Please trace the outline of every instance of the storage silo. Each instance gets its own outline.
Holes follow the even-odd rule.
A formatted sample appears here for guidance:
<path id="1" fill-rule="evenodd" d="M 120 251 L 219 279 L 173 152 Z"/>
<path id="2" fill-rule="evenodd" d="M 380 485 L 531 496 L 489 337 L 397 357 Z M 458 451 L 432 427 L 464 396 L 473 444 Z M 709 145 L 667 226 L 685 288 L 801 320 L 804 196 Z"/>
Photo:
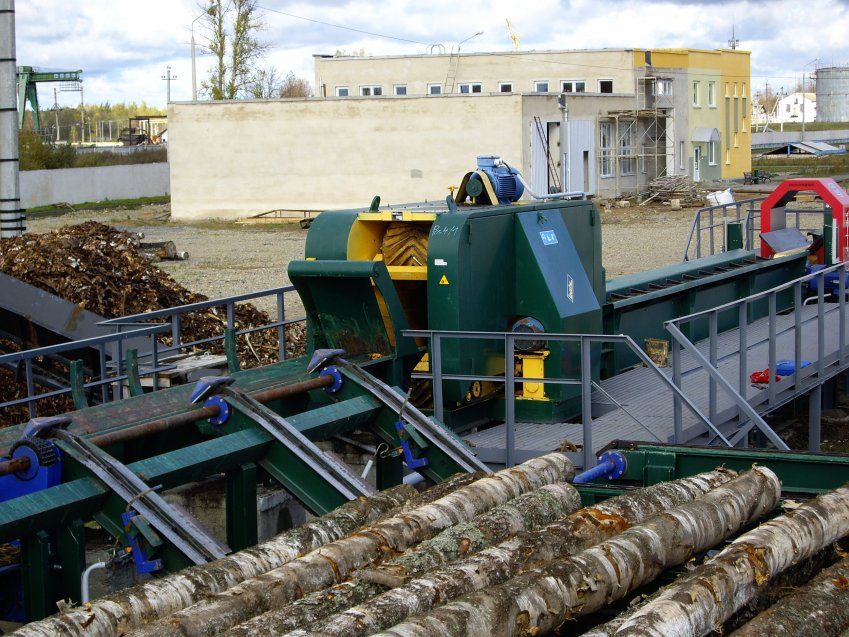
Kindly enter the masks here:
<path id="1" fill-rule="evenodd" d="M 816 70 L 817 121 L 828 122 L 849 122 L 849 67 L 824 67 Z"/>

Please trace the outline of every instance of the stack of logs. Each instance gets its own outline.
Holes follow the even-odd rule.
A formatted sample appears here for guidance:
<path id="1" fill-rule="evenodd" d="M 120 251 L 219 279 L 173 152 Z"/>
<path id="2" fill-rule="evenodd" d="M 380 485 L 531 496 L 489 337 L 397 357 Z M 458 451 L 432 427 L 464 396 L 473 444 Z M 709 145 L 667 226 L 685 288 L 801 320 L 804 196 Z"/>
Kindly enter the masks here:
<path id="1" fill-rule="evenodd" d="M 252 549 L 138 586 L 19 629 L 15 636 L 65 635 L 178 637 L 271 635 L 418 636 L 580 634 L 588 629 L 593 636 L 705 635 L 717 629 L 744 635 L 790 634 L 837 635 L 849 624 L 846 563 L 821 568 L 835 559 L 830 547 L 849 533 L 849 488 L 843 487 L 801 504 L 742 534 L 749 527 L 775 512 L 782 489 L 773 471 L 758 466 L 739 474 L 724 468 L 638 490 L 581 509 L 579 495 L 569 482 L 575 471 L 565 456 L 556 452 L 489 476 L 461 475 L 415 497 L 403 486 L 345 505 L 336 511 Z M 814 578 L 753 619 L 751 610 L 800 584 L 802 573 Z M 679 576 L 670 585 L 640 600 L 638 596 L 663 574 Z M 617 601 L 622 614 L 608 622 Z"/>

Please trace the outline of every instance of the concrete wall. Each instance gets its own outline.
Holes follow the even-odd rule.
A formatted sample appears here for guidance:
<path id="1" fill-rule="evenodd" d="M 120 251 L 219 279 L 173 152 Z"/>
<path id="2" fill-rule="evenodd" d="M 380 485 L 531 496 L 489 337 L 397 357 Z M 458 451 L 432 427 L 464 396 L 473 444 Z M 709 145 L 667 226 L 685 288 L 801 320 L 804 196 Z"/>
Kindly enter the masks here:
<path id="1" fill-rule="evenodd" d="M 613 80 L 613 93 L 634 93 L 633 50 L 600 50 L 558 51 L 511 51 L 461 54 L 457 65 L 454 92 L 459 92 L 459 83 L 481 83 L 483 93 L 500 92 L 500 83 L 510 83 L 514 92 L 535 91 L 536 81 L 547 81 L 551 92 L 561 92 L 562 81 L 584 81 L 586 92 L 599 92 L 598 80 Z M 347 87 L 351 96 L 359 96 L 361 86 L 381 85 L 384 95 L 392 95 L 395 85 L 405 85 L 408 95 L 422 95 L 427 93 L 429 83 L 444 86 L 452 60 L 450 54 L 434 55 L 346 57 L 315 56 L 316 91 L 317 95 L 335 96 L 337 87 Z"/>
<path id="2" fill-rule="evenodd" d="M 383 204 L 442 199 L 449 193 L 448 186 L 458 186 L 464 174 L 475 167 L 477 154 L 495 154 L 526 171 L 523 99 L 538 100 L 547 113 L 556 112 L 556 96 L 505 94 L 501 95 L 359 98 L 223 102 L 173 103 L 169 109 L 169 159 L 171 167 L 172 215 L 176 218 L 236 218 L 272 210 L 307 211 L 368 206 L 373 196 L 380 194 Z"/>
<path id="3" fill-rule="evenodd" d="M 72 204 L 110 199 L 126 199 L 166 195 L 170 192 L 168 163 L 141 164 L 31 171 L 22 171 L 20 175 L 21 197 L 21 206 L 26 209 L 59 203 L 68 203 Z"/>

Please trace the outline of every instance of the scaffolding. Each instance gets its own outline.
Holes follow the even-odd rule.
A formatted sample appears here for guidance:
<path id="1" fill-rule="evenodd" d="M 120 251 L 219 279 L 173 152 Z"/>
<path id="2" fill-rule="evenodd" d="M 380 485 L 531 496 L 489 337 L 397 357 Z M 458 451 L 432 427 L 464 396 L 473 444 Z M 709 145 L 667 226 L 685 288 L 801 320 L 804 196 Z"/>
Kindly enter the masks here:
<path id="1" fill-rule="evenodd" d="M 636 108 L 608 110 L 597 115 L 596 130 L 597 192 L 601 192 L 601 179 L 613 177 L 617 196 L 632 188 L 637 192 L 653 180 L 670 174 L 674 169 L 674 114 L 672 92 L 673 82 L 671 78 L 652 75 L 637 78 L 635 88 Z M 629 183 L 624 186 L 622 178 L 627 178 Z"/>

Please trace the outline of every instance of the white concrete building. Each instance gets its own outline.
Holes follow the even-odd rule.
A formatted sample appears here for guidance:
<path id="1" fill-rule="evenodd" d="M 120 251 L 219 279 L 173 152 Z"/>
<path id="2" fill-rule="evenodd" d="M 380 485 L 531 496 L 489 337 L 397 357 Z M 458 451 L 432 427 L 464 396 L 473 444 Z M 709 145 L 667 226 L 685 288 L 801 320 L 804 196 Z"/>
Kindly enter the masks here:
<path id="1" fill-rule="evenodd" d="M 812 92 L 803 93 L 797 92 L 783 97 L 777 101 L 774 117 L 770 117 L 770 123 L 791 123 L 812 122 L 816 121 L 816 94 Z"/>

